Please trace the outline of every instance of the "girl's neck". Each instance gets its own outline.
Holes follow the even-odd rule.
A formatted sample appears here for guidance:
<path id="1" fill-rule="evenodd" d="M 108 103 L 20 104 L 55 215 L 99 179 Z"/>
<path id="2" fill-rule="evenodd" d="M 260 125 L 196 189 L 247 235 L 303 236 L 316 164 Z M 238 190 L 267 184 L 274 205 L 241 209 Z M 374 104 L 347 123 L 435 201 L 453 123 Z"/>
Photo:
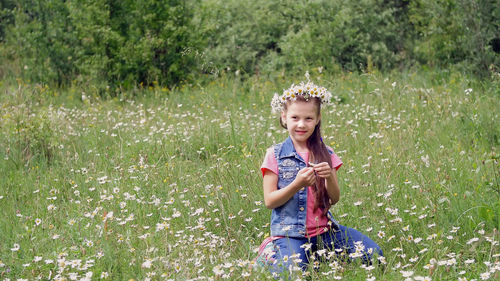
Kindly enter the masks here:
<path id="1" fill-rule="evenodd" d="M 307 143 L 302 143 L 296 142 L 296 141 L 292 139 L 293 144 L 295 149 L 297 152 L 302 152 L 300 153 L 304 152 L 308 153 L 309 151 L 309 147 L 308 149 Z"/>

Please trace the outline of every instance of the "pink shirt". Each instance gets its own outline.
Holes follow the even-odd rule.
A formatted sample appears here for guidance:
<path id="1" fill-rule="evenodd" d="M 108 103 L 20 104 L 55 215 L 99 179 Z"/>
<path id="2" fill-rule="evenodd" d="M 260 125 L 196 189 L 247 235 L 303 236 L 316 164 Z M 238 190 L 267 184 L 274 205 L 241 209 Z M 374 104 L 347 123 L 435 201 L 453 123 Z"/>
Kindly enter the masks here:
<path id="1" fill-rule="evenodd" d="M 307 199 L 306 222 L 306 237 L 313 237 L 318 235 L 324 232 L 328 229 L 328 218 L 322 214 L 321 209 L 314 210 L 315 196 L 313 188 L 310 185 L 307 190 Z M 270 147 L 266 152 L 265 158 L 261 167 L 262 174 L 264 175 L 266 169 L 278 175 L 278 164 L 274 154 L 274 147 Z M 338 170 L 343 163 L 339 157 L 334 153 L 331 156 L 332 167 Z M 307 163 L 309 158 L 309 152 L 297 152 Z"/>

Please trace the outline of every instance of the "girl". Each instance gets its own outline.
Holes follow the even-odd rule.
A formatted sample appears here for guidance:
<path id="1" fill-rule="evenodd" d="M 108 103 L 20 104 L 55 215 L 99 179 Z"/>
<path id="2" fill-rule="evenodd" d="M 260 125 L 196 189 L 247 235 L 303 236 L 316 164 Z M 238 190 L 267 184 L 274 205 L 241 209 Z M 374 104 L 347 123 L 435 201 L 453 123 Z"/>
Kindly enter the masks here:
<path id="1" fill-rule="evenodd" d="M 353 258 L 358 257 L 369 264 L 374 254 L 383 255 L 380 247 L 366 236 L 354 229 L 343 226 L 334 220 L 329 211 L 330 206 L 336 204 L 341 197 L 336 172 L 343 163 L 331 148 L 326 147 L 322 140 L 320 131 L 321 123 L 320 105 L 329 103 L 331 95 L 326 89 L 308 82 L 294 85 L 279 97 L 276 93 L 271 103 L 274 111 L 281 111 L 280 124 L 289 132 L 289 137 L 282 143 L 273 146 L 268 149 L 262 165 L 264 201 L 267 208 L 272 209 L 271 220 L 271 237 L 261 245 L 258 261 L 261 261 L 264 254 L 266 263 L 271 265 L 271 272 L 279 273 L 297 268 L 304 270 L 311 261 L 321 259 L 316 253 L 321 249 L 331 250 L 327 255 L 339 254 Z M 271 249 L 270 253 L 262 253 L 263 248 Z M 325 254 L 325 250 L 318 253 Z"/>

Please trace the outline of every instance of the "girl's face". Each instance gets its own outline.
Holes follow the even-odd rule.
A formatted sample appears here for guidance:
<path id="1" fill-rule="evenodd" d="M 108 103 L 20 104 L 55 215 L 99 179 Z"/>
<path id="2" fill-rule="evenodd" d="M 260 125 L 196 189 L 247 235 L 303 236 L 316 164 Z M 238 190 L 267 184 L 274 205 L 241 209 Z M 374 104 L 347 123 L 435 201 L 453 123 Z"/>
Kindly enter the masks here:
<path id="1" fill-rule="evenodd" d="M 286 109 L 281 114 L 282 121 L 286 126 L 290 136 L 294 143 L 295 144 L 301 146 L 301 148 L 307 148 L 307 141 L 314 131 L 315 127 L 319 122 L 321 117 L 319 113 L 318 105 L 314 102 L 310 101 L 309 102 L 301 101 L 295 101 L 288 104 Z"/>

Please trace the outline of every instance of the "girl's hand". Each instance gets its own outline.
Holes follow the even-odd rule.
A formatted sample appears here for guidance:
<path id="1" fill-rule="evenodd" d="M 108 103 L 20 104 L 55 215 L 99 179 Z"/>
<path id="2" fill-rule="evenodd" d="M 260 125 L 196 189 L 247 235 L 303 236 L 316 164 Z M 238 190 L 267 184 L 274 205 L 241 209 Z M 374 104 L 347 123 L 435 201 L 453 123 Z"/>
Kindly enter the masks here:
<path id="1" fill-rule="evenodd" d="M 320 178 L 328 179 L 328 178 L 332 177 L 332 170 L 328 163 L 326 162 L 322 162 L 317 164 L 309 163 L 309 164 Z"/>
<path id="2" fill-rule="evenodd" d="M 295 181 L 300 188 L 314 185 L 316 179 L 314 169 L 311 167 L 307 167 L 303 169 L 302 169 L 298 172 L 294 181 Z"/>

